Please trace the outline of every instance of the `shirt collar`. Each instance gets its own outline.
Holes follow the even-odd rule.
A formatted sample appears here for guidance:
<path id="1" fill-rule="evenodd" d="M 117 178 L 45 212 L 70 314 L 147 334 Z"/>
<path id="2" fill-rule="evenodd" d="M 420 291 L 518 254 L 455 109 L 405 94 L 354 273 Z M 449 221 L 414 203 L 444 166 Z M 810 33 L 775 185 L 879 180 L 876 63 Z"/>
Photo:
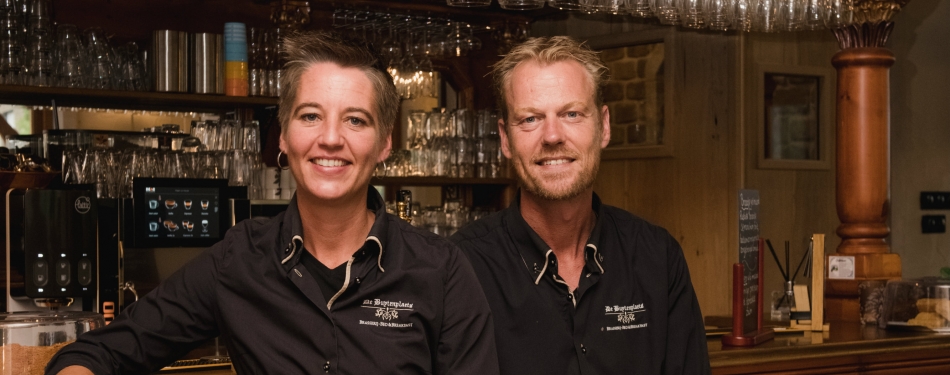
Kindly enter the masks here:
<path id="1" fill-rule="evenodd" d="M 520 211 L 520 202 L 521 192 L 519 191 L 514 201 L 505 212 L 505 219 L 509 234 L 514 241 L 524 263 L 537 285 L 548 269 L 553 269 L 557 264 L 552 250 L 524 219 Z M 602 265 L 603 257 L 599 248 L 602 229 L 601 201 L 594 192 L 591 207 L 595 214 L 595 223 L 587 241 L 585 255 L 586 260 L 585 269 L 589 272 L 604 274 L 604 270 Z"/>
<path id="2" fill-rule="evenodd" d="M 387 238 L 388 228 L 388 221 L 386 217 L 385 202 L 379 193 L 373 186 L 368 186 L 366 205 L 368 209 L 374 212 L 375 216 L 374 222 L 366 239 L 363 246 L 354 253 L 353 259 L 357 262 L 375 255 L 375 264 L 381 271 L 385 272 L 382 263 L 384 251 L 383 241 Z M 284 214 L 280 237 L 280 246 L 278 250 L 278 256 L 287 272 L 299 263 L 303 248 L 303 229 L 296 195 L 295 193 Z"/>

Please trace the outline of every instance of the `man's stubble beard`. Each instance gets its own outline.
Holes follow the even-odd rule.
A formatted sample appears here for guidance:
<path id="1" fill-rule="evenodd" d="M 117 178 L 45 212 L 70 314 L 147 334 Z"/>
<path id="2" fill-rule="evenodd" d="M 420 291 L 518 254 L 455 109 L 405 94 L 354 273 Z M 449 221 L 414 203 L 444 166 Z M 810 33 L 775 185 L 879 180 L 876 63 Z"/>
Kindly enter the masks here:
<path id="1" fill-rule="evenodd" d="M 559 190 L 560 185 L 556 183 L 554 189 L 546 189 L 540 177 L 531 175 L 526 172 L 527 168 L 515 166 L 515 173 L 521 187 L 525 191 L 542 199 L 552 201 L 568 200 L 574 198 L 587 191 L 593 186 L 599 169 L 601 150 L 599 146 L 601 141 L 601 134 L 598 127 L 594 141 L 591 145 L 591 149 L 587 151 L 586 158 L 592 162 L 589 168 L 582 168 L 577 177 L 568 187 Z M 565 176 L 555 175 L 552 180 L 560 180 Z M 556 154 L 559 149 L 554 149 L 547 152 Z M 509 149 L 514 150 L 514 148 L 509 147 Z M 529 159 L 528 164 L 532 163 Z"/>

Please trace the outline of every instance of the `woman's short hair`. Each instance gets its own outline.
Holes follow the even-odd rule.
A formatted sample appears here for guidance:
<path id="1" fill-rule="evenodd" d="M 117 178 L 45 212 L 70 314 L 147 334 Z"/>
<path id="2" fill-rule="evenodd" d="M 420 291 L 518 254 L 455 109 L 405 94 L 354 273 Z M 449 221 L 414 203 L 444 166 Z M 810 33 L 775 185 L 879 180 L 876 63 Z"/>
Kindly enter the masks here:
<path id="1" fill-rule="evenodd" d="M 355 68 L 364 72 L 372 84 L 375 95 L 374 100 L 377 114 L 380 140 L 391 134 L 399 109 L 399 97 L 390 74 L 378 56 L 366 43 L 353 40 L 336 33 L 322 32 L 300 32 L 290 35 L 284 39 L 281 52 L 286 60 L 280 79 L 279 106 L 278 116 L 282 129 L 286 129 L 289 122 L 298 91 L 301 77 L 308 68 L 315 64 L 329 62 L 345 68 Z"/>
<path id="2" fill-rule="evenodd" d="M 595 91 L 594 96 L 595 104 L 603 105 L 603 91 L 609 79 L 609 70 L 600 59 L 597 52 L 590 49 L 585 43 L 581 43 L 567 36 L 554 36 L 530 38 L 523 43 L 516 46 L 499 61 L 492 66 L 493 84 L 498 106 L 501 112 L 502 117 L 507 124 L 508 110 L 506 93 L 512 71 L 521 63 L 529 61 L 535 61 L 544 65 L 566 60 L 572 60 L 582 64 Z"/>

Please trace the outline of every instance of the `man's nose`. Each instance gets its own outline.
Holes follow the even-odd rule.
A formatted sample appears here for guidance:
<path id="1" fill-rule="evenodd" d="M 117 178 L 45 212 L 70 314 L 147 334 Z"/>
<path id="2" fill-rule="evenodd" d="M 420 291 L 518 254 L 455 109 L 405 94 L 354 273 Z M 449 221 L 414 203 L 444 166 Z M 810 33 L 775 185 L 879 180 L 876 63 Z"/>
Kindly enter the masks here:
<path id="1" fill-rule="evenodd" d="M 542 128 L 542 139 L 545 145 L 556 145 L 564 142 L 564 127 L 557 117 L 549 117 L 550 121 L 544 121 Z"/>

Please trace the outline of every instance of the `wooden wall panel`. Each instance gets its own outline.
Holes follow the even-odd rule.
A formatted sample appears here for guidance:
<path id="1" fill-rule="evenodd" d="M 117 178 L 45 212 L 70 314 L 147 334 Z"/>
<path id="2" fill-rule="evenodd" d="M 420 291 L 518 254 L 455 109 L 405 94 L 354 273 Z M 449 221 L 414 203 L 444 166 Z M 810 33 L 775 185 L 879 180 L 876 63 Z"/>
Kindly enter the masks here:
<path id="1" fill-rule="evenodd" d="M 833 253 L 840 241 L 835 233 L 838 223 L 835 205 L 834 151 L 829 156 L 831 160 L 830 168 L 825 170 L 761 169 L 757 167 L 759 148 L 758 138 L 761 134 L 759 119 L 758 96 L 761 90 L 757 88 L 756 64 L 771 64 L 812 66 L 831 69 L 834 80 L 833 70 L 830 66 L 831 57 L 838 49 L 833 37 L 829 31 L 788 34 L 748 34 L 743 36 L 743 59 L 740 68 L 744 76 L 742 98 L 744 104 L 743 127 L 748 136 L 744 148 L 744 184 L 746 188 L 759 190 L 761 202 L 760 213 L 760 232 L 762 237 L 771 239 L 780 258 L 784 258 L 784 241 L 790 241 L 792 265 L 793 272 L 807 248 L 808 240 L 813 233 L 824 233 L 826 237 L 825 253 Z M 765 267 L 764 293 L 767 297 L 771 291 L 783 288 L 782 276 L 770 255 L 766 258 Z M 825 124 L 834 128 L 834 116 L 832 110 L 831 123 Z M 766 305 L 765 316 L 768 321 L 769 309 Z M 799 282 L 808 281 L 799 275 Z M 822 141 L 834 142 L 833 138 Z"/>

